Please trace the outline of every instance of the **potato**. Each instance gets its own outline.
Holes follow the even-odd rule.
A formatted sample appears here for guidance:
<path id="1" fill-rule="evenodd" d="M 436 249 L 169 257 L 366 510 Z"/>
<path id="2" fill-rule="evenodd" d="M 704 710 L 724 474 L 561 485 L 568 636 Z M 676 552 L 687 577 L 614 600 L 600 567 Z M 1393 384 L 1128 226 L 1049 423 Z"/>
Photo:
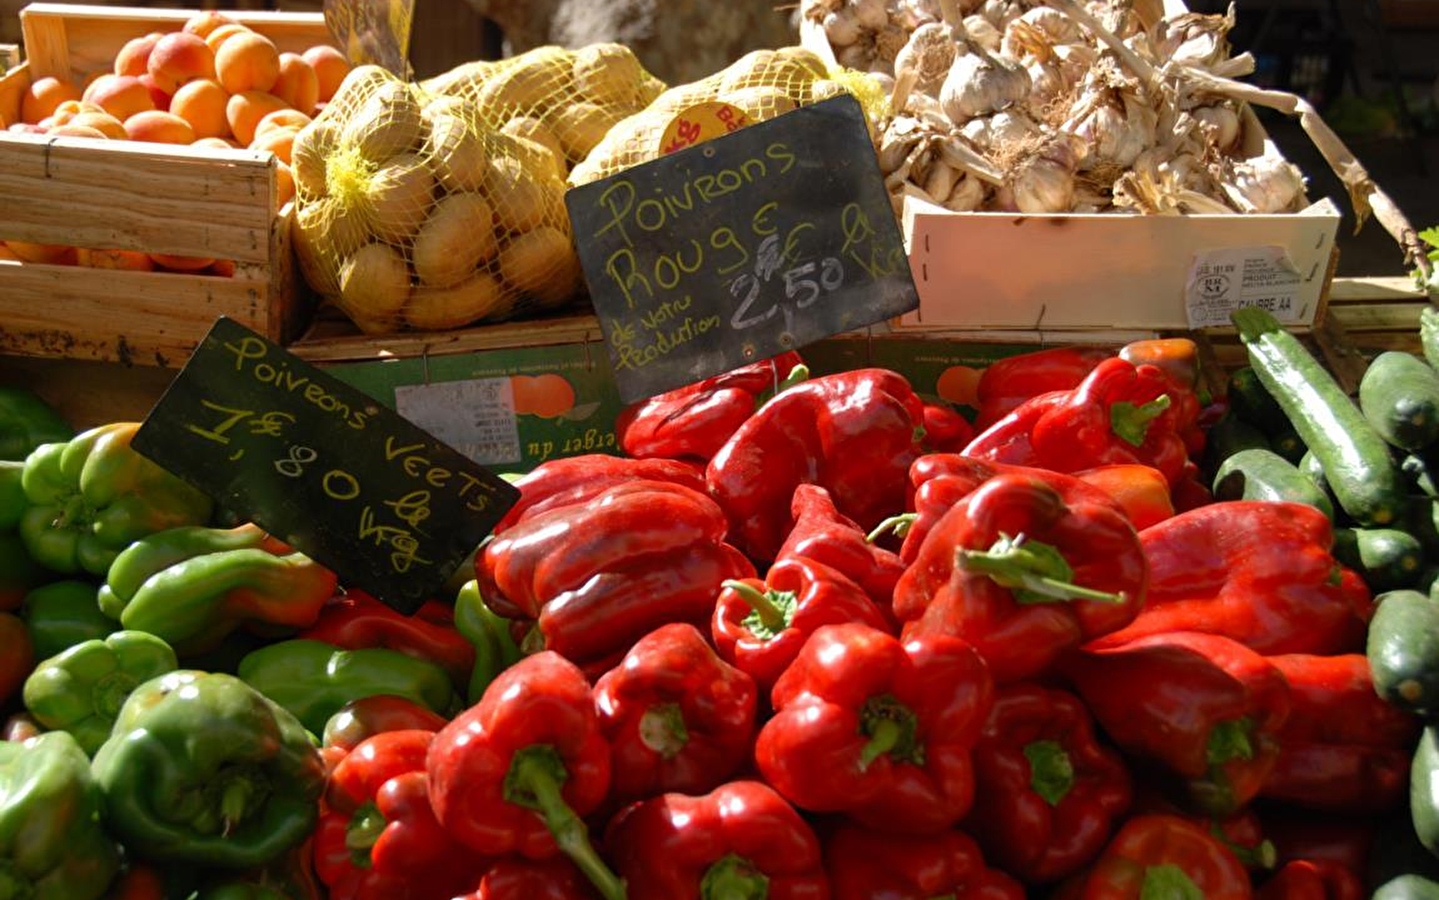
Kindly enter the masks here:
<path id="1" fill-rule="evenodd" d="M 437 330 L 457 328 L 506 309 L 509 301 L 506 289 L 489 273 L 480 270 L 471 278 L 457 285 L 443 288 L 421 287 L 415 290 L 404 310 L 406 324 L 421 330 Z"/>
<path id="2" fill-rule="evenodd" d="M 366 64 L 351 68 L 343 79 L 326 107 L 332 114 L 358 107 L 377 89 L 387 84 L 392 84 L 396 82 L 395 76 L 378 65 Z"/>
<path id="3" fill-rule="evenodd" d="M 450 111 L 442 111 L 432 116 L 429 139 L 426 150 L 434 174 L 444 188 L 450 191 L 472 191 L 479 188 L 487 172 L 487 165 L 490 153 L 480 127 L 464 116 Z"/>
<path id="4" fill-rule="evenodd" d="M 327 178 L 327 160 L 338 146 L 340 129 L 335 123 L 328 121 L 313 121 L 298 132 L 291 145 L 291 172 L 300 198 L 310 200 L 324 197 L 328 191 Z"/>
<path id="5" fill-rule="evenodd" d="M 358 213 L 335 200 L 326 198 L 317 201 L 297 203 L 291 227 L 291 238 L 294 255 L 304 278 L 319 293 L 330 296 L 340 294 L 339 272 L 342 262 L 370 239 L 365 223 Z"/>
<path id="6" fill-rule="evenodd" d="M 494 210 L 497 224 L 504 230 L 518 232 L 529 231 L 543 224 L 556 221 L 563 216 L 563 202 L 564 182 L 528 168 L 518 159 L 507 157 L 495 157 L 490 160 L 483 188 Z"/>
<path id="7" fill-rule="evenodd" d="M 550 122 L 564 149 L 565 155 L 572 163 L 584 158 L 605 136 L 609 129 L 617 123 L 619 118 L 615 113 L 597 104 L 580 101 L 568 104 L 551 116 Z"/>
<path id="8" fill-rule="evenodd" d="M 631 49 L 619 43 L 596 43 L 575 50 L 572 69 L 575 86 L 584 99 L 601 106 L 620 107 L 626 110 L 632 109 L 638 101 L 638 92 L 646 74 Z"/>
<path id="9" fill-rule="evenodd" d="M 551 129 L 538 119 L 530 116 L 518 116 L 507 120 L 500 129 L 500 133 L 513 137 L 530 141 L 540 145 L 553 153 L 558 164 L 565 159 L 565 150 L 560 140 Z"/>
<path id="10" fill-rule="evenodd" d="M 765 121 L 796 108 L 796 103 L 783 91 L 776 87 L 754 86 L 729 92 L 722 97 L 723 102 L 729 103 L 744 112 L 750 122 Z"/>
<path id="11" fill-rule="evenodd" d="M 581 273 L 579 262 L 569 235 L 557 228 L 546 225 L 517 236 L 505 244 L 499 255 L 499 271 L 505 282 L 548 307 L 561 305 L 574 297 L 580 285 Z"/>
<path id="12" fill-rule="evenodd" d="M 755 50 L 743 56 L 721 72 L 717 87 L 720 100 L 725 100 L 730 93 L 747 87 L 760 86 L 777 87 L 792 96 L 802 95 L 810 82 L 827 74 L 824 65 L 813 53 L 797 48 L 786 48 L 779 50 Z"/>
<path id="13" fill-rule="evenodd" d="M 404 243 L 410 240 L 420 225 L 428 216 L 433 205 L 435 178 L 419 156 L 412 154 L 402 154 L 392 158 L 369 178 L 359 204 L 370 230 L 376 237 L 396 243 Z"/>
<path id="14" fill-rule="evenodd" d="M 340 269 L 339 278 L 340 293 L 336 304 L 363 330 L 369 333 L 381 333 L 396 330 L 401 312 L 409 300 L 412 292 L 410 271 L 402 255 L 395 248 L 379 243 L 369 243 L 347 258 Z"/>
<path id="15" fill-rule="evenodd" d="M 495 230 L 493 210 L 483 196 L 475 193 L 456 193 L 442 199 L 415 235 L 411 259 L 416 275 L 425 286 L 448 287 L 464 281 L 481 262 L 493 258 L 498 248 L 498 238 Z"/>
<path id="16" fill-rule="evenodd" d="M 488 121 L 500 123 L 516 115 L 542 114 L 557 102 L 565 92 L 571 77 L 571 52 L 555 45 L 534 48 L 511 59 L 508 64 L 498 68 L 489 75 L 480 86 L 476 98 Z"/>
<path id="17" fill-rule="evenodd" d="M 356 147 L 366 159 L 378 164 L 384 163 L 394 156 L 414 150 L 422 144 L 425 134 L 425 124 L 419 102 L 409 85 L 403 82 L 392 81 L 378 87 L 347 117 L 342 136 L 342 143 Z"/>

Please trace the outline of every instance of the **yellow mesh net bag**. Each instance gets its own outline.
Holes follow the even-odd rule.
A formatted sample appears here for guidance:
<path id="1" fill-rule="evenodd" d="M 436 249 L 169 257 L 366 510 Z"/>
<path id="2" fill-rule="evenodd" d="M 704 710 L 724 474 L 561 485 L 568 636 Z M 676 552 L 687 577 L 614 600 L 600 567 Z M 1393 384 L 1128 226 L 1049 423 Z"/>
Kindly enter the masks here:
<path id="1" fill-rule="evenodd" d="M 697 81 L 664 89 L 646 108 L 613 125 L 587 155 L 570 169 L 569 180 L 572 187 L 608 177 L 632 166 L 656 159 L 674 145 L 675 125 L 687 112 L 717 102 L 738 111 L 739 116 L 726 107 L 712 114 L 728 118 L 731 128 L 768 120 L 796 108 L 849 92 L 858 98 L 872 123 L 885 102 L 884 90 L 879 83 L 857 72 L 840 69 L 831 71 L 817 55 L 804 48 L 795 46 L 751 51 L 721 71 Z"/>

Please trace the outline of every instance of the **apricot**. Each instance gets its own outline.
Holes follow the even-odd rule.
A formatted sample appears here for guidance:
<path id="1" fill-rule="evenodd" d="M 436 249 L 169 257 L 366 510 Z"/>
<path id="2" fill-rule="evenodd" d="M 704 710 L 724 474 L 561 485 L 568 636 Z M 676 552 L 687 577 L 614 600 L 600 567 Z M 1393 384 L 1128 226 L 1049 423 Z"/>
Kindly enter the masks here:
<path id="1" fill-rule="evenodd" d="M 312 46 L 300 54 L 316 73 L 318 84 L 318 102 L 328 102 L 334 95 L 340 84 L 349 72 L 351 67 L 345 56 L 336 47 L 321 44 Z"/>
<path id="2" fill-rule="evenodd" d="M 282 98 L 292 107 L 307 114 L 311 112 L 318 102 L 319 86 L 318 77 L 313 67 L 298 54 L 287 52 L 279 55 L 279 75 L 270 92 Z"/>
<path id="3" fill-rule="evenodd" d="M 135 113 L 157 109 L 146 85 L 137 76 L 121 76 L 108 74 L 102 76 L 92 83 L 83 95 L 83 99 L 97 105 L 105 111 L 123 121 Z"/>
<path id="4" fill-rule="evenodd" d="M 170 103 L 170 111 L 190 124 L 197 137 L 223 138 L 231 134 L 226 109 L 230 96 L 217 81 L 206 79 L 197 79 L 180 86 Z"/>
<path id="5" fill-rule="evenodd" d="M 160 267 L 174 271 L 193 272 L 207 268 L 215 262 L 215 258 L 194 257 L 164 254 L 149 254 L 153 262 Z"/>
<path id="6" fill-rule="evenodd" d="M 145 252 L 113 249 L 93 249 L 79 248 L 77 252 L 77 265 L 94 268 L 136 271 L 153 271 L 156 265 Z"/>
<path id="7" fill-rule="evenodd" d="M 131 140 L 158 143 L 188 145 L 196 139 L 195 132 L 187 121 L 174 114 L 158 110 L 138 112 L 124 120 L 125 131 Z"/>
<path id="8" fill-rule="evenodd" d="M 148 59 L 148 73 L 171 94 L 179 86 L 197 78 L 213 79 L 216 75 L 216 65 L 215 54 L 202 38 L 193 34 L 181 31 L 165 34 L 155 45 Z"/>
<path id="9" fill-rule="evenodd" d="M 204 39 L 222 25 L 236 24 L 234 19 L 216 10 L 206 10 L 190 17 L 183 25 L 181 30 Z"/>
<path id="10" fill-rule="evenodd" d="M 10 250 L 4 241 L 0 241 L 0 261 L 7 262 L 21 262 L 20 257 Z M 27 124 L 25 123 L 15 123 L 18 124 Z"/>
<path id="11" fill-rule="evenodd" d="M 36 124 L 20 122 L 16 122 L 9 125 L 6 129 L 7 132 L 15 134 L 43 134 L 47 133 L 47 129 Z"/>
<path id="12" fill-rule="evenodd" d="M 61 265 L 74 265 L 77 257 L 76 248 L 66 245 L 52 245 L 12 240 L 5 242 L 11 252 L 23 262 L 38 264 Z"/>
<path id="13" fill-rule="evenodd" d="M 211 275 L 219 277 L 233 277 L 236 270 L 236 264 L 234 260 L 216 259 L 203 274 Z"/>
<path id="14" fill-rule="evenodd" d="M 79 126 L 92 128 L 102 133 L 104 137 L 121 140 L 129 138 L 122 121 L 102 111 L 95 112 L 89 111 L 84 111 L 74 115 L 63 127 L 70 126 Z"/>
<path id="15" fill-rule="evenodd" d="M 276 173 L 276 208 L 277 212 L 293 199 L 295 192 L 295 185 L 290 167 L 282 162 L 277 164 Z"/>
<path id="16" fill-rule="evenodd" d="M 248 146 L 249 150 L 268 151 L 272 153 L 283 163 L 287 166 L 291 163 L 291 152 L 294 136 L 298 133 L 298 129 L 286 127 L 268 129 L 263 133 L 258 133 Z"/>
<path id="17" fill-rule="evenodd" d="M 199 138 L 193 142 L 191 146 L 219 149 L 237 149 L 236 145 L 231 141 L 221 137 L 210 136 Z"/>
<path id="18" fill-rule="evenodd" d="M 60 105 L 68 101 L 78 102 L 82 95 L 80 88 L 68 81 L 52 76 L 47 76 L 35 80 L 22 97 L 20 121 L 34 124 L 54 114 Z"/>
<path id="19" fill-rule="evenodd" d="M 215 69 L 218 81 L 232 95 L 252 91 L 269 92 L 279 78 L 280 70 L 279 51 L 268 37 L 252 32 L 237 34 L 223 42 L 215 53 Z"/>
<path id="20" fill-rule="evenodd" d="M 146 87 L 157 110 L 168 110 L 172 99 L 174 86 L 167 86 L 156 81 L 155 77 L 148 72 L 137 77 Z"/>
<path id="21" fill-rule="evenodd" d="M 279 128 L 292 128 L 296 130 L 302 128 L 311 121 L 310 117 L 295 109 L 282 109 L 266 114 L 256 126 L 252 140 L 257 140 L 269 130 Z"/>
<path id="22" fill-rule="evenodd" d="M 81 137 L 95 139 L 110 139 L 107 135 L 94 127 L 76 123 L 72 121 L 65 124 L 56 126 L 47 130 L 46 134 L 50 136 Z"/>
<path id="23" fill-rule="evenodd" d="M 288 108 L 281 99 L 264 91 L 249 91 L 231 95 L 227 103 L 226 113 L 233 137 L 243 146 L 249 145 L 254 138 L 255 129 L 264 116 L 275 111 Z"/>
<path id="24" fill-rule="evenodd" d="M 149 59 L 155 45 L 163 36 L 163 32 L 153 32 L 128 40 L 116 54 L 113 65 L 113 74 L 138 76 L 147 72 Z"/>
<path id="25" fill-rule="evenodd" d="M 222 24 L 203 38 L 212 51 L 217 53 L 220 46 L 230 38 L 251 31 L 247 26 L 239 23 Z"/>

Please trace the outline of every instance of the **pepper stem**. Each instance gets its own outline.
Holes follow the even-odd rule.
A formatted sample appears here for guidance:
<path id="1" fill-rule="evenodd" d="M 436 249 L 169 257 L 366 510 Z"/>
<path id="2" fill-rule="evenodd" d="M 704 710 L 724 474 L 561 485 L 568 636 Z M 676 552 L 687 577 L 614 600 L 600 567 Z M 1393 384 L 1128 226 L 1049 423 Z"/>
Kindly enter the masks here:
<path id="1" fill-rule="evenodd" d="M 918 518 L 918 513 L 906 513 L 889 517 L 882 521 L 870 532 L 866 536 L 866 542 L 873 543 L 886 534 L 891 532 L 897 537 L 902 538 L 906 537 L 911 528 Z"/>
<path id="2" fill-rule="evenodd" d="M 678 703 L 665 703 L 648 708 L 642 715 L 639 722 L 638 731 L 641 742 L 649 749 L 657 753 L 664 759 L 673 759 L 688 743 L 688 733 L 683 714 Z"/>
<path id="3" fill-rule="evenodd" d="M 731 853 L 712 864 L 702 878 L 700 888 L 700 900 L 765 900 L 768 896 L 769 878 L 744 857 Z"/>
<path id="4" fill-rule="evenodd" d="M 987 551 L 961 549 L 957 552 L 956 565 L 961 569 L 989 577 L 995 583 L 1012 591 L 1016 602 L 1023 604 L 1059 602 L 1077 600 L 1122 604 L 1128 599 L 1124 593 L 1105 592 L 1072 583 L 1073 570 L 1054 546 L 1034 541 L 1028 541 L 1023 533 L 1014 538 L 1001 533 L 1000 539 Z"/>
<path id="5" fill-rule="evenodd" d="M 771 390 L 763 392 L 757 396 L 756 409 L 762 407 L 768 402 L 786 390 L 808 380 L 810 373 L 809 368 L 802 363 L 793 367 L 787 375 L 776 383 Z"/>
<path id="6" fill-rule="evenodd" d="M 1056 807 L 1074 786 L 1075 776 L 1072 762 L 1060 743 L 1049 740 L 1036 740 L 1024 746 L 1023 753 L 1030 765 L 1030 788 L 1052 807 Z"/>
<path id="7" fill-rule="evenodd" d="M 786 596 L 780 592 L 761 591 L 750 584 L 740 580 L 731 579 L 723 581 L 721 586 L 732 590 L 750 607 L 763 631 L 768 633 L 760 636 L 772 637 L 788 627 L 792 609 L 786 610 L 785 605 Z M 794 594 L 787 594 L 791 602 L 794 598 Z M 752 629 L 758 633 L 759 629 Z"/>
<path id="8" fill-rule="evenodd" d="M 384 816 L 372 802 L 359 807 L 352 816 L 347 826 L 345 836 L 345 845 L 350 854 L 352 864 L 362 868 L 369 868 L 373 864 L 369 853 L 381 836 L 388 824 Z"/>
<path id="9" fill-rule="evenodd" d="M 605 864 L 591 842 L 584 822 L 563 799 L 561 787 L 567 775 L 563 760 L 553 746 L 533 745 L 515 753 L 505 780 L 504 795 L 506 801 L 539 812 L 561 851 L 566 854 L 587 877 L 605 900 L 627 900 L 626 884 Z"/>
<path id="10" fill-rule="evenodd" d="M 1173 864 L 1160 864 L 1147 867 L 1144 872 L 1143 880 L 1139 895 L 1139 900 L 1204 900 L 1204 893 L 1181 867 Z"/>
<path id="11" fill-rule="evenodd" d="M 1246 716 L 1237 719 L 1218 722 L 1211 730 L 1206 745 L 1206 761 L 1211 765 L 1220 765 L 1235 759 L 1249 760 L 1253 758 L 1254 750 L 1250 738 L 1251 722 Z"/>
<path id="12" fill-rule="evenodd" d="M 899 741 L 903 730 L 900 723 L 892 719 L 880 719 L 875 724 L 869 740 L 865 745 L 860 755 L 860 766 L 862 770 L 866 769 L 875 759 L 891 751 Z"/>
<path id="13" fill-rule="evenodd" d="M 1150 423 L 1168 409 L 1172 402 L 1169 394 L 1163 394 L 1148 402 L 1138 405 L 1122 400 L 1111 405 L 1109 410 L 1111 429 L 1121 439 L 1133 446 L 1138 447 L 1143 445 Z"/>

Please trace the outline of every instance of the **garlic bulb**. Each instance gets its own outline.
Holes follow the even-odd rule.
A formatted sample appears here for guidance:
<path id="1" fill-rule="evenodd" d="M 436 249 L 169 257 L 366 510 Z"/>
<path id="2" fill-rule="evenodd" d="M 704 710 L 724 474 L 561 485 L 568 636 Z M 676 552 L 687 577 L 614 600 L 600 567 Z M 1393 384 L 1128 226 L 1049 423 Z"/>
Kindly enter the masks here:
<path id="1" fill-rule="evenodd" d="M 960 174 L 941 160 L 935 160 L 928 168 L 920 185 L 923 190 L 937 202 L 941 203 L 948 199 L 955 185 L 960 179 Z"/>
<path id="2" fill-rule="evenodd" d="M 1160 34 L 1153 47 L 1157 56 L 1174 64 L 1208 68 L 1228 58 L 1230 49 L 1228 34 L 1235 23 L 1233 5 L 1225 15 L 1210 15 L 1187 13 L 1160 22 Z"/>
<path id="3" fill-rule="evenodd" d="M 941 21 L 941 13 L 938 0 L 895 0 L 889 14 L 890 20 L 907 30 L 912 30 L 925 23 Z"/>
<path id="4" fill-rule="evenodd" d="M 1011 0 L 984 0 L 976 11 L 986 19 L 1001 33 L 1013 19 L 1017 18 L 1024 12 L 1024 8 Z"/>
<path id="5" fill-rule="evenodd" d="M 972 118 L 1004 109 L 1026 98 L 1031 88 L 1030 77 L 1027 71 L 1019 65 L 985 53 L 977 48 L 970 47 L 968 52 L 956 58 L 941 86 L 939 99 L 945 111 L 956 124 L 962 124 Z"/>
<path id="6" fill-rule="evenodd" d="M 1027 57 L 1046 59 L 1051 48 L 1060 43 L 1071 43 L 1080 39 L 1079 28 L 1069 17 L 1054 9 L 1041 6 L 1028 11 L 1008 23 L 1003 33 L 1001 48 L 1003 54 L 1013 59 L 1023 59 Z"/>
<path id="7" fill-rule="evenodd" d="M 853 7 L 843 6 L 826 14 L 822 21 L 826 37 L 832 46 L 837 48 L 852 46 L 860 40 L 862 29 Z"/>
<path id="8" fill-rule="evenodd" d="M 942 205 L 949 210 L 959 212 L 967 212 L 977 210 L 981 208 L 986 198 L 986 187 L 980 179 L 971 175 L 965 174 L 955 184 L 948 198 L 943 201 Z"/>
<path id="9" fill-rule="evenodd" d="M 1141 153 L 1156 143 L 1157 113 L 1127 92 L 1119 92 L 1119 96 L 1100 103 L 1072 129 L 1072 133 L 1086 142 L 1090 150 L 1083 167 L 1090 168 L 1104 164 L 1126 167 L 1131 166 Z"/>
<path id="10" fill-rule="evenodd" d="M 1297 211 L 1305 201 L 1305 178 L 1298 168 L 1274 152 L 1249 159 L 1232 162 L 1222 170 L 1219 181 L 1224 192 L 1242 213 L 1277 213 Z"/>
<path id="11" fill-rule="evenodd" d="M 973 119 L 961 126 L 960 134 L 981 150 L 989 151 L 999 148 L 1023 146 L 1034 141 L 1042 132 L 1038 123 L 1021 111 L 1012 109 L 998 112 L 989 116 Z"/>
<path id="12" fill-rule="evenodd" d="M 1233 148 L 1239 138 L 1240 130 L 1240 121 L 1237 113 L 1229 104 L 1217 103 L 1210 106 L 1201 106 L 1190 110 L 1190 114 L 1196 121 L 1209 140 L 1210 144 L 1222 153 L 1226 152 Z"/>
<path id="13" fill-rule="evenodd" d="M 889 14 L 884 0 L 852 0 L 850 8 L 854 10 L 857 19 L 862 26 L 871 30 L 878 30 L 889 24 Z"/>
<path id="14" fill-rule="evenodd" d="M 1071 209 L 1076 189 L 1075 176 L 1083 148 L 1071 135 L 1056 134 L 1037 151 L 1012 169 L 1008 186 L 1014 209 L 1020 212 L 1034 214 L 1067 212 Z"/>
<path id="15" fill-rule="evenodd" d="M 966 38 L 970 43 L 974 44 L 991 53 L 999 53 L 1004 35 L 987 19 L 979 15 L 971 15 L 964 18 L 962 23 Z"/>
<path id="16" fill-rule="evenodd" d="M 895 59 L 895 72 L 896 86 L 892 96 L 892 108 L 903 109 L 911 89 L 928 94 L 936 95 L 956 56 L 957 46 L 947 27 L 938 23 L 929 23 L 916 28 Z"/>

